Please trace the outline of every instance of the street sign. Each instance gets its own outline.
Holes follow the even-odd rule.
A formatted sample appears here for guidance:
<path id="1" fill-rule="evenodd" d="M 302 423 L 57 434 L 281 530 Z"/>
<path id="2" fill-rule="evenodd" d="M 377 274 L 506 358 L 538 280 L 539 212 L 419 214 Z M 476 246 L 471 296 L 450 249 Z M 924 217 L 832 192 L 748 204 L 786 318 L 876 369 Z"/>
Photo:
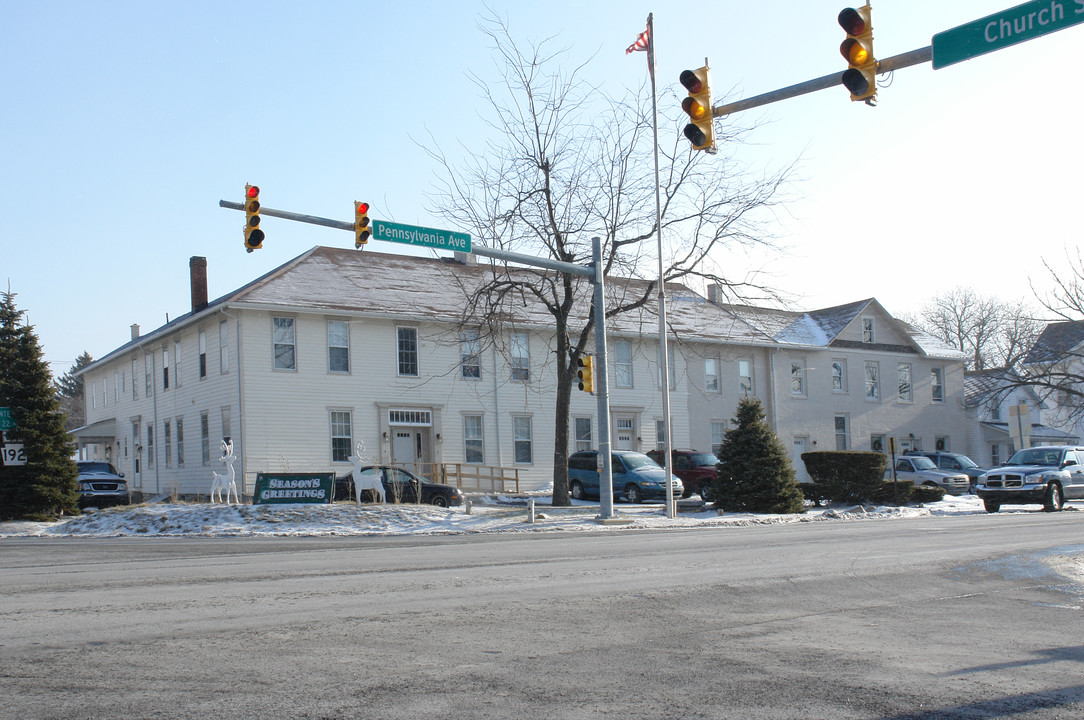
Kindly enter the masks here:
<path id="1" fill-rule="evenodd" d="M 471 243 L 469 234 L 431 228 L 388 222 L 373 219 L 372 224 L 372 235 L 371 239 L 398 242 L 413 245 L 448 250 L 453 250 L 470 253 L 471 249 Z"/>
<path id="2" fill-rule="evenodd" d="M 15 419 L 11 407 L 0 407 L 0 431 L 12 430 L 16 429 Z"/>
<path id="3" fill-rule="evenodd" d="M 21 443 L 16 443 L 8 442 L 6 431 L 0 431 L 0 466 L 22 466 L 26 464 L 25 446 Z"/>
<path id="4" fill-rule="evenodd" d="M 932 67 L 936 70 L 980 55 L 1007 47 L 1084 22 L 1084 0 L 1034 0 L 937 34 L 932 38 Z"/>

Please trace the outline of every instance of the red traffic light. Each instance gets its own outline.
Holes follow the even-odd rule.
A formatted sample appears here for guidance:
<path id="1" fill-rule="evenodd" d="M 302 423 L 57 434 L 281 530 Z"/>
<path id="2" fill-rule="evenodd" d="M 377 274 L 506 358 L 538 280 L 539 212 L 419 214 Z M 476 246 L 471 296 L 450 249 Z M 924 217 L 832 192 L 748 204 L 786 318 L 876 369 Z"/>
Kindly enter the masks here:
<path id="1" fill-rule="evenodd" d="M 251 186 L 251 185 L 247 187 L 247 196 L 250 198 L 257 198 L 260 192 L 259 186 Z"/>
<path id="2" fill-rule="evenodd" d="M 838 16 L 838 22 L 842 29 L 849 35 L 859 35 L 866 31 L 866 20 L 858 10 L 849 7 L 842 10 Z"/>
<path id="3" fill-rule="evenodd" d="M 688 92 L 693 94 L 702 92 L 703 86 L 701 78 L 693 70 L 684 70 L 679 77 L 680 83 L 685 87 Z"/>
<path id="4" fill-rule="evenodd" d="M 356 204 L 356 215 L 364 215 L 368 213 L 369 208 L 369 204 L 361 202 Z"/>

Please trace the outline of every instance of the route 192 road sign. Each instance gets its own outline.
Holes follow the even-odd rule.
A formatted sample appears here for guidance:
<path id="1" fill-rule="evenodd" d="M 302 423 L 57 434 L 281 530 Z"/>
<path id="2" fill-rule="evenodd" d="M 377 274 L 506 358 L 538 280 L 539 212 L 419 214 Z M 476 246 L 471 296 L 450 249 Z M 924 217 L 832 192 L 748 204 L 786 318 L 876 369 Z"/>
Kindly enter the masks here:
<path id="1" fill-rule="evenodd" d="M 1084 22 L 1084 0 L 1034 0 L 934 35 L 932 41 L 932 66 L 935 70 Z"/>

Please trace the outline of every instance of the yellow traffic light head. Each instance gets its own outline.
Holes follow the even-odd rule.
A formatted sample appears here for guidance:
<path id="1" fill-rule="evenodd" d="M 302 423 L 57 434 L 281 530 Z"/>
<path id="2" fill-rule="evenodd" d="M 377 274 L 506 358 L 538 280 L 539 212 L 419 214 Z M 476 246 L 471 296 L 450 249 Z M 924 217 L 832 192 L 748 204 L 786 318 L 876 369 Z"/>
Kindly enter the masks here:
<path id="1" fill-rule="evenodd" d="M 863 101 L 873 106 L 876 95 L 876 77 L 877 63 L 873 49 L 871 7 L 868 3 L 860 8 L 845 8 L 839 13 L 837 21 L 848 37 L 840 44 L 840 53 L 848 63 L 848 69 L 842 74 L 842 82 L 851 94 L 852 101 Z"/>
<path id="2" fill-rule="evenodd" d="M 709 74 L 709 69 L 707 65 L 695 70 L 684 70 L 679 77 L 679 81 L 688 92 L 688 96 L 682 101 L 682 109 L 689 115 L 690 123 L 685 126 L 683 133 L 690 141 L 695 149 L 715 153 L 716 149 Z"/>
<path id="3" fill-rule="evenodd" d="M 251 252 L 256 249 L 260 249 L 265 238 L 264 232 L 259 228 L 260 222 L 260 211 L 261 205 L 259 199 L 260 188 L 246 183 L 245 192 L 245 201 L 246 223 L 244 229 L 244 239 L 246 251 Z"/>
<path id="4" fill-rule="evenodd" d="M 578 387 L 583 392 L 594 393 L 593 355 L 583 355 L 578 358 L 579 369 L 576 374 L 579 380 Z"/>
<path id="5" fill-rule="evenodd" d="M 360 249 L 362 245 L 366 244 L 371 234 L 370 221 L 368 216 L 369 208 L 369 204 L 355 201 L 355 221 L 354 225 L 355 233 L 355 248 Z"/>

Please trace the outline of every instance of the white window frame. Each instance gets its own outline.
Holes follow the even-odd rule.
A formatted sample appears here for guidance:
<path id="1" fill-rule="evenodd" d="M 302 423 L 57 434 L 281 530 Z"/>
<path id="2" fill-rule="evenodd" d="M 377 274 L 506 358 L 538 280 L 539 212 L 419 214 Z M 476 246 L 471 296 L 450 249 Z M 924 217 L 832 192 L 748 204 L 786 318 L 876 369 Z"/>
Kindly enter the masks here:
<path id="1" fill-rule="evenodd" d="M 739 391 L 743 397 L 755 396 L 754 365 L 751 358 L 739 358 L 737 361 L 737 367 L 739 382 Z M 747 374 L 742 371 L 747 369 Z"/>
<path id="2" fill-rule="evenodd" d="M 864 366 L 864 375 L 865 397 L 866 401 L 875 402 L 880 401 L 879 361 L 865 361 Z"/>
<path id="3" fill-rule="evenodd" d="M 725 438 L 726 422 L 719 420 L 712 420 L 710 423 L 711 437 L 711 446 L 712 452 L 718 456 Z"/>
<path id="4" fill-rule="evenodd" d="M 203 466 L 210 466 L 210 438 L 209 415 L 207 411 L 201 411 L 200 416 L 201 448 L 201 462 Z"/>
<path id="5" fill-rule="evenodd" d="M 721 393 L 720 369 L 721 367 L 719 356 L 704 357 L 704 372 L 705 376 L 704 385 L 705 392 L 716 393 Z"/>
<path id="6" fill-rule="evenodd" d="M 350 322 L 339 319 L 328 319 L 326 322 L 327 338 L 328 373 L 346 375 L 351 374 L 350 349 Z"/>
<path id="7" fill-rule="evenodd" d="M 836 358 L 831 361 L 832 379 L 832 392 L 839 394 L 846 394 L 848 390 L 847 363 L 846 359 Z"/>
<path id="8" fill-rule="evenodd" d="M 630 340 L 616 340 L 614 344 L 615 387 L 622 388 L 633 388 L 633 381 L 632 344 Z"/>
<path id="9" fill-rule="evenodd" d="M 931 403 L 944 403 L 944 368 L 941 366 L 931 367 Z"/>
<path id="10" fill-rule="evenodd" d="M 206 354 L 207 350 L 206 335 L 205 329 L 201 328 L 198 331 L 198 376 L 201 380 L 207 376 L 207 365 Z"/>
<path id="11" fill-rule="evenodd" d="M 183 424 L 183 416 L 178 416 L 175 418 L 176 430 L 176 448 L 177 468 L 184 468 L 184 447 Z"/>
<path id="12" fill-rule="evenodd" d="M 145 397 L 150 398 L 153 396 L 153 384 L 154 370 L 153 353 L 145 353 L 144 357 L 145 371 Z"/>
<path id="13" fill-rule="evenodd" d="M 531 415 L 512 415 L 513 433 L 513 459 L 515 465 L 533 465 L 533 420 Z"/>
<path id="14" fill-rule="evenodd" d="M 354 453 L 352 431 L 353 427 L 351 410 L 342 408 L 331 408 L 329 412 L 329 450 L 331 463 L 350 463 L 349 457 Z"/>
<path id="15" fill-rule="evenodd" d="M 168 390 L 170 386 L 169 377 L 169 356 L 168 347 L 164 345 L 161 350 L 162 358 L 162 369 L 163 391 Z"/>
<path id="16" fill-rule="evenodd" d="M 850 449 L 849 426 L 849 417 L 845 414 L 836 414 L 833 418 L 835 445 L 837 451 L 846 451 Z"/>
<path id="17" fill-rule="evenodd" d="M 793 396 L 806 396 L 806 388 L 805 363 L 803 359 L 792 359 L 790 361 L 790 394 Z"/>
<path id="18" fill-rule="evenodd" d="M 476 330 L 465 330 L 460 333 L 461 378 L 467 380 L 481 380 L 481 352 L 480 333 Z"/>
<path id="19" fill-rule="evenodd" d="M 862 343 L 871 344 L 875 342 L 875 325 L 873 317 L 862 317 Z"/>
<path id="20" fill-rule="evenodd" d="M 230 362 L 229 360 L 229 335 L 228 320 L 224 319 L 219 322 L 219 339 L 220 361 L 220 374 L 228 374 Z"/>
<path id="21" fill-rule="evenodd" d="M 484 415 L 477 413 L 463 413 L 463 420 L 464 461 L 469 464 L 483 465 L 485 461 L 485 448 Z"/>
<path id="22" fill-rule="evenodd" d="M 296 319 L 291 316 L 272 316 L 272 366 L 275 371 L 297 372 L 297 346 Z"/>
<path id="23" fill-rule="evenodd" d="M 911 363 L 897 362 L 898 398 L 899 402 L 904 403 L 909 403 L 913 402 L 913 371 Z"/>
<path id="24" fill-rule="evenodd" d="M 418 328 L 411 326 L 396 326 L 396 363 L 397 375 L 401 377 L 420 377 L 420 349 Z"/>
<path id="25" fill-rule="evenodd" d="M 575 452 L 588 451 L 593 449 L 593 418 L 589 416 L 580 416 L 574 418 L 574 434 Z"/>
<path id="26" fill-rule="evenodd" d="M 520 331 L 509 333 L 509 349 L 510 377 L 512 381 L 530 382 L 530 358 L 528 333 Z"/>
<path id="27" fill-rule="evenodd" d="M 171 422 L 168 418 L 163 423 L 164 464 L 166 468 L 171 468 L 172 439 Z"/>
<path id="28" fill-rule="evenodd" d="M 181 344 L 179 339 L 173 341 L 174 351 L 174 383 L 177 388 L 181 388 L 181 362 L 180 364 L 181 356 Z"/>

